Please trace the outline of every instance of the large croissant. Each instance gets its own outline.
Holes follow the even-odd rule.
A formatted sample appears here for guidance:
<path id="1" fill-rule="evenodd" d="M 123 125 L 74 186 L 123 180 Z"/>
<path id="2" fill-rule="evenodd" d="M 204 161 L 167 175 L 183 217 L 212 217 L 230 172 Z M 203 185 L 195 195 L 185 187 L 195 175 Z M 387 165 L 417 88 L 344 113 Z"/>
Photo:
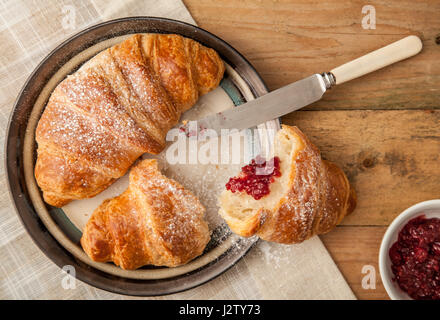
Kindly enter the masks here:
<path id="1" fill-rule="evenodd" d="M 245 191 L 237 192 L 237 190 L 224 190 L 219 199 L 220 207 L 220 215 L 225 219 L 232 231 L 243 236 L 251 236 L 255 234 L 265 240 L 288 244 L 301 242 L 317 234 L 322 234 L 328 232 L 333 228 L 347 215 L 353 211 L 356 205 L 356 195 L 343 171 L 337 165 L 322 159 L 319 151 L 298 128 L 284 125 L 282 130 L 278 131 L 275 140 L 275 154 L 280 160 L 279 164 L 281 176 L 274 179 L 270 186 L 270 193 L 257 200 Z"/>
<path id="2" fill-rule="evenodd" d="M 85 227 L 81 241 L 82 247 L 92 260 L 100 262 L 112 261 L 124 269 L 135 269 L 145 265 L 153 265 L 174 267 L 185 263 L 201 254 L 210 238 L 208 226 L 204 219 L 205 209 L 194 195 L 176 182 L 163 176 L 158 170 L 156 160 L 143 160 L 133 167 L 129 176 L 130 181 L 128 189 L 119 196 L 105 201 L 96 209 Z"/>
<path id="3" fill-rule="evenodd" d="M 224 73 L 224 64 L 215 51 L 201 45 L 195 41 L 176 35 L 140 34 L 132 36 L 121 43 L 103 51 L 84 64 L 78 71 L 69 76 L 56 87 L 50 98 L 36 130 L 36 140 L 38 144 L 38 156 L 35 168 L 35 176 L 38 184 L 42 190 L 45 201 L 51 205 L 60 207 L 75 199 L 92 197 L 105 189 L 118 178 L 122 176 L 139 156 L 146 152 L 157 154 L 164 148 L 167 131 L 177 123 L 181 113 L 194 105 L 199 96 L 217 87 Z"/>

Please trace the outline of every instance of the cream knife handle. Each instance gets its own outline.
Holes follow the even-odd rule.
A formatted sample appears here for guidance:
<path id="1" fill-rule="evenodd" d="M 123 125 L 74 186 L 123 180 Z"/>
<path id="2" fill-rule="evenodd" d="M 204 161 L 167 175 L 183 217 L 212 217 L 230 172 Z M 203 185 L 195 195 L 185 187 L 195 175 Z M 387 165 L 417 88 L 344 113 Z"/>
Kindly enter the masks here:
<path id="1" fill-rule="evenodd" d="M 333 69 L 331 72 L 335 78 L 336 84 L 340 84 L 359 77 L 387 66 L 415 55 L 421 51 L 422 47 L 422 43 L 419 37 L 411 35 L 384 47 L 367 54 L 347 63 Z"/>

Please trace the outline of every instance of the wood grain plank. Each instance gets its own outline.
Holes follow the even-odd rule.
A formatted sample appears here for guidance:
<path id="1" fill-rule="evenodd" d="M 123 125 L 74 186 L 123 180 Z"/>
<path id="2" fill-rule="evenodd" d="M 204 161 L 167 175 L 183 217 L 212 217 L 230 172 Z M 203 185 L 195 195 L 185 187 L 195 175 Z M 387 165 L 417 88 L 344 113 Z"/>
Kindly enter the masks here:
<path id="1" fill-rule="evenodd" d="M 366 3 L 375 6 L 377 20 L 376 29 L 366 31 L 362 27 L 362 8 L 365 3 L 361 1 L 337 0 L 312 1 L 302 0 L 279 1 L 185 0 L 184 2 L 199 25 L 226 40 L 249 59 L 272 90 L 315 73 L 323 72 L 373 50 L 390 43 L 410 34 L 416 34 L 422 38 L 424 45 L 422 53 L 417 56 L 343 85 L 332 90 L 325 95 L 324 99 L 310 107 L 314 110 L 357 109 L 429 109 L 440 108 L 440 46 L 436 42 L 436 38 L 440 36 L 440 1 L 425 0 L 421 1 L 403 0 L 383 1 L 373 0 Z"/>
<path id="2" fill-rule="evenodd" d="M 321 239 L 344 276 L 349 285 L 358 299 L 389 299 L 381 280 L 378 263 L 378 258 L 380 245 L 383 235 L 386 231 L 386 227 L 353 227 L 339 226 L 326 235 L 321 236 Z M 375 272 L 376 284 L 375 289 L 364 289 L 362 285 L 362 279 L 367 275 L 362 273 L 363 266 L 374 266 Z"/>
<path id="3" fill-rule="evenodd" d="M 440 111 L 408 110 L 360 111 L 299 111 L 283 118 L 284 123 L 298 126 L 320 149 L 324 158 L 335 162 L 342 167 L 357 191 L 358 205 L 354 213 L 343 220 L 344 225 L 388 225 L 401 211 L 418 202 L 438 198 L 440 187 Z"/>

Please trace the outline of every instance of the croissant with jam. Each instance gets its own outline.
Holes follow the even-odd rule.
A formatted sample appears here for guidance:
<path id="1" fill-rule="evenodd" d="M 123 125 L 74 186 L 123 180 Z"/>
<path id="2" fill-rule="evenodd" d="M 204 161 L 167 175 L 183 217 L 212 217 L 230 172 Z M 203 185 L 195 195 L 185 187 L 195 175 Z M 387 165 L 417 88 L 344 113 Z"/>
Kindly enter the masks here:
<path id="1" fill-rule="evenodd" d="M 319 151 L 298 128 L 284 125 L 282 130 L 278 131 L 275 140 L 275 158 L 267 162 L 260 159 L 254 160 L 250 165 L 243 167 L 240 175 L 230 179 L 219 199 L 220 208 L 219 213 L 225 219 L 232 231 L 243 236 L 257 235 L 264 240 L 288 244 L 301 242 L 315 235 L 328 232 L 336 226 L 344 217 L 352 212 L 356 205 L 356 195 L 343 171 L 336 164 L 322 159 Z"/>

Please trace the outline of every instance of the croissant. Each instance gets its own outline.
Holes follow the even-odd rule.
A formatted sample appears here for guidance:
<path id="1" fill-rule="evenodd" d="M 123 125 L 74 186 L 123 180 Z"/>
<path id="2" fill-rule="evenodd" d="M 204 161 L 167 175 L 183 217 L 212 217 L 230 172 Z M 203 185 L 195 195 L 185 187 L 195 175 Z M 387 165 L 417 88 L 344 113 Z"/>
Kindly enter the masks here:
<path id="1" fill-rule="evenodd" d="M 315 235 L 326 233 L 339 224 L 344 217 L 352 212 L 356 205 L 356 195 L 347 178 L 341 169 L 333 163 L 322 159 L 319 151 L 298 128 L 283 125 L 282 130 L 278 131 L 275 138 L 274 158 L 271 162 L 253 161 L 250 166 L 243 167 L 242 173 L 237 177 L 230 179 L 226 188 L 219 197 L 219 214 L 225 219 L 231 230 L 238 234 L 246 237 L 256 235 L 265 240 L 275 242 L 288 244 L 301 242 Z M 270 169 L 260 172 L 260 176 L 254 176 L 258 167 Z"/>
<path id="2" fill-rule="evenodd" d="M 84 250 L 93 261 L 106 262 L 112 261 L 121 268 L 131 270 L 146 265 L 168 266 L 172 267 L 184 264 L 201 254 L 210 238 L 208 225 L 204 219 L 205 209 L 196 197 L 176 182 L 162 175 L 158 169 L 156 160 L 142 160 L 131 169 L 129 176 L 129 188 L 119 196 L 105 201 L 95 210 L 85 227 L 81 240 L 81 244 Z"/>
<path id="3" fill-rule="evenodd" d="M 140 155 L 146 152 L 156 154 L 163 150 L 167 131 L 177 123 L 181 114 L 195 104 L 199 96 L 204 94 L 217 87 L 223 75 L 224 65 L 217 53 L 193 40 L 176 35 L 150 34 L 136 34 L 119 44 L 101 52 L 87 62 L 77 71 L 65 79 L 55 88 L 39 121 L 36 131 L 36 140 L 38 144 L 35 172 L 36 181 L 42 190 L 44 199 L 48 204 L 59 207 L 64 205 L 72 200 L 92 197 L 104 190 L 118 178 L 122 176 Z"/>

